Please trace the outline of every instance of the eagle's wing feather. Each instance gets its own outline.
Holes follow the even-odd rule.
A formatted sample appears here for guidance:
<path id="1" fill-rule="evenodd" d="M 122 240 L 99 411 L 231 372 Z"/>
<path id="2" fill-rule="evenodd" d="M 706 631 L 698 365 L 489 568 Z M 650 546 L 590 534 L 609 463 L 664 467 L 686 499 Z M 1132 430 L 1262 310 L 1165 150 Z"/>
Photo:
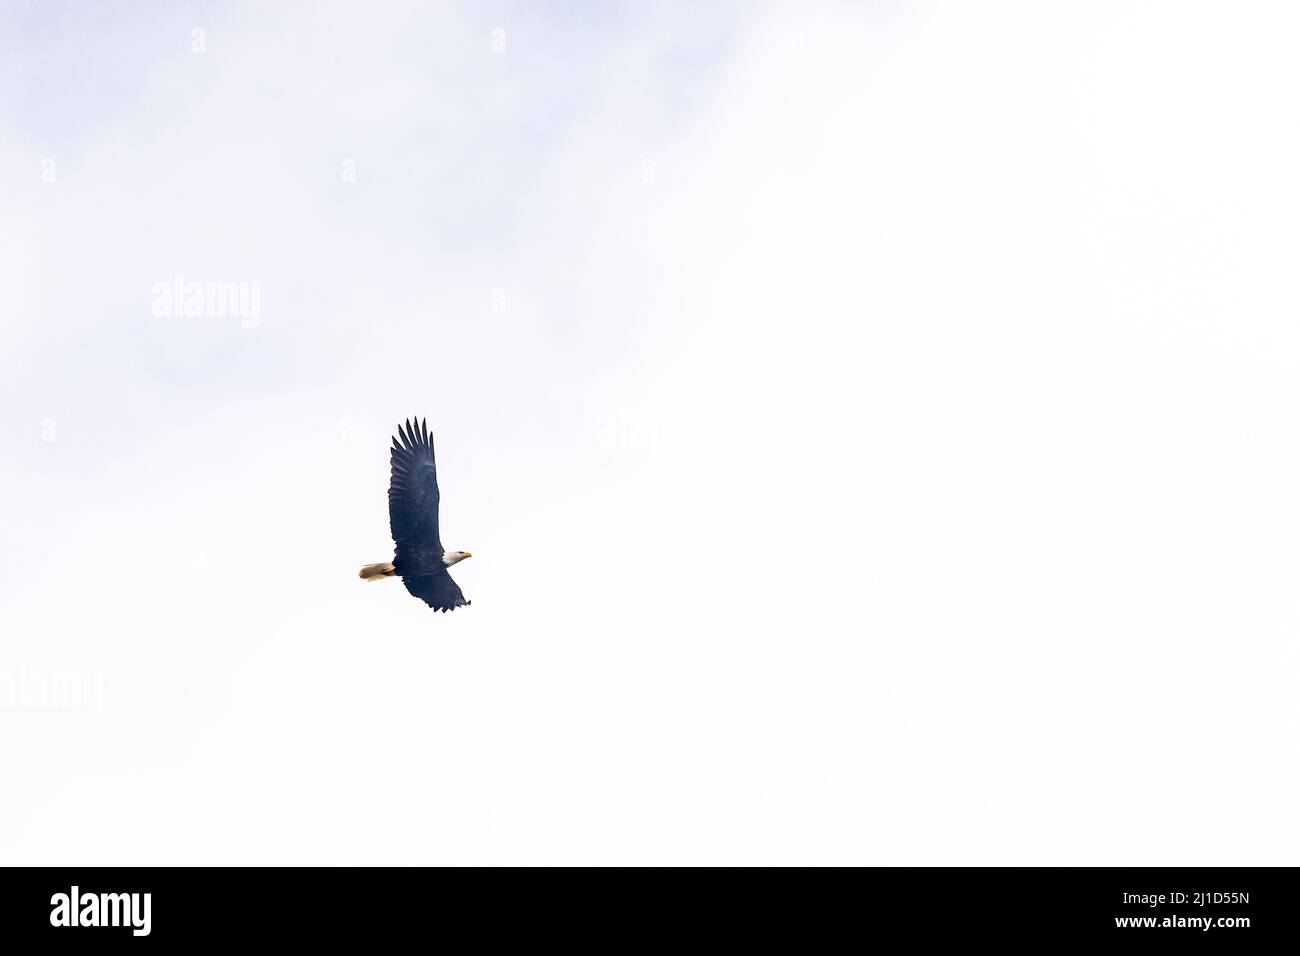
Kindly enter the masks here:
<path id="1" fill-rule="evenodd" d="M 470 604 L 465 599 L 459 587 L 444 569 L 433 573 L 402 577 L 403 583 L 409 592 L 422 600 L 431 607 L 440 611 L 447 611 Z"/>
<path id="2" fill-rule="evenodd" d="M 394 437 L 391 455 L 391 478 L 389 492 L 390 529 L 397 548 L 395 562 L 399 575 L 406 569 L 419 572 L 440 568 L 443 549 L 439 534 L 439 494 L 433 445 L 427 430 L 427 423 L 411 423 L 408 419 L 405 428 L 399 425 L 400 442 Z"/>

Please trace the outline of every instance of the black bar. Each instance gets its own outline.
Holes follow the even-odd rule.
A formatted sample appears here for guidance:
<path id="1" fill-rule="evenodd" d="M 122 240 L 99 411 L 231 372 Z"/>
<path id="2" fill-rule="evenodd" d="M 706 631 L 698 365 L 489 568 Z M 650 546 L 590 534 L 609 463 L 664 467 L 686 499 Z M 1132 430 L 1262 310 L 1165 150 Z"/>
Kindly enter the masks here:
<path id="1" fill-rule="evenodd" d="M 382 945 L 418 938 L 449 943 L 463 931 L 483 945 L 517 934 L 534 942 L 672 943 L 735 943 L 745 939 L 807 947 L 815 941 L 881 942 L 902 933 L 909 940 L 981 943 L 1020 942 L 1060 945 L 1134 942 L 1138 945 L 1208 943 L 1224 947 L 1294 941 L 1297 917 L 1295 869 L 1204 868 L 1144 869 L 1094 868 L 736 870 L 705 873 L 614 873 L 592 880 L 590 874 L 489 874 L 441 869 L 43 868 L 1 870 L 0 919 L 6 943 L 108 945 L 276 942 Z M 119 925 L 71 925 L 72 887 L 79 903 L 76 921 Z"/>

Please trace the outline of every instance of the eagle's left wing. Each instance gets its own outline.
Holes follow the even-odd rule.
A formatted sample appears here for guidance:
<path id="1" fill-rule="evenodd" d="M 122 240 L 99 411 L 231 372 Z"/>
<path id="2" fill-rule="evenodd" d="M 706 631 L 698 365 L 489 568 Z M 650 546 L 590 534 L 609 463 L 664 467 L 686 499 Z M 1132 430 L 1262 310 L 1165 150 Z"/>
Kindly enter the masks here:
<path id="1" fill-rule="evenodd" d="M 471 603 L 465 599 L 461 590 L 444 568 L 430 573 L 402 577 L 404 585 L 411 594 L 419 598 L 434 609 L 445 612 Z"/>

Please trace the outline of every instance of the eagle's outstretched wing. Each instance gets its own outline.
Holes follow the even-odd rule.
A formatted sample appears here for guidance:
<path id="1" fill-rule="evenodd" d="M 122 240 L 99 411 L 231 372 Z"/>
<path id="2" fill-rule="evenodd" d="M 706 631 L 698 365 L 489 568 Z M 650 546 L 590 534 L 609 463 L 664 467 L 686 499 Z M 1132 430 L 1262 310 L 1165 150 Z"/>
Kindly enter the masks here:
<path id="1" fill-rule="evenodd" d="M 421 599 L 432 608 L 445 612 L 471 603 L 465 599 L 459 587 L 444 568 L 428 574 L 402 576 L 403 583 L 411 594 Z"/>
<path id="2" fill-rule="evenodd" d="M 390 529 L 396 545 L 395 565 L 399 574 L 428 572 L 442 567 L 443 548 L 439 534 L 439 492 L 433 446 L 427 431 L 427 422 L 412 425 L 409 418 L 404 429 L 399 425 L 400 442 L 394 437 L 391 455 L 391 478 L 389 492 Z"/>

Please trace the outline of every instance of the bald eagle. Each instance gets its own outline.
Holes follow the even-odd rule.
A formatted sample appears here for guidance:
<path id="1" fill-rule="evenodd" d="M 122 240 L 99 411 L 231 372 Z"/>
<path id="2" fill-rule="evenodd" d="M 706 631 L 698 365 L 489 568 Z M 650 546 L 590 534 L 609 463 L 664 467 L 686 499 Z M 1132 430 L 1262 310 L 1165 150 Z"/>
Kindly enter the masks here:
<path id="1" fill-rule="evenodd" d="M 400 442 L 394 437 L 391 452 L 391 479 L 388 494 L 391 533 L 397 548 L 393 562 L 365 565 L 360 572 L 362 580 L 378 580 L 399 575 L 410 593 L 438 611 L 445 612 L 470 604 L 447 571 L 451 566 L 471 556 L 467 551 L 444 552 L 439 535 L 439 493 L 433 445 L 427 429 L 427 421 L 413 423 L 408 419 L 404 427 L 399 424 Z"/>

